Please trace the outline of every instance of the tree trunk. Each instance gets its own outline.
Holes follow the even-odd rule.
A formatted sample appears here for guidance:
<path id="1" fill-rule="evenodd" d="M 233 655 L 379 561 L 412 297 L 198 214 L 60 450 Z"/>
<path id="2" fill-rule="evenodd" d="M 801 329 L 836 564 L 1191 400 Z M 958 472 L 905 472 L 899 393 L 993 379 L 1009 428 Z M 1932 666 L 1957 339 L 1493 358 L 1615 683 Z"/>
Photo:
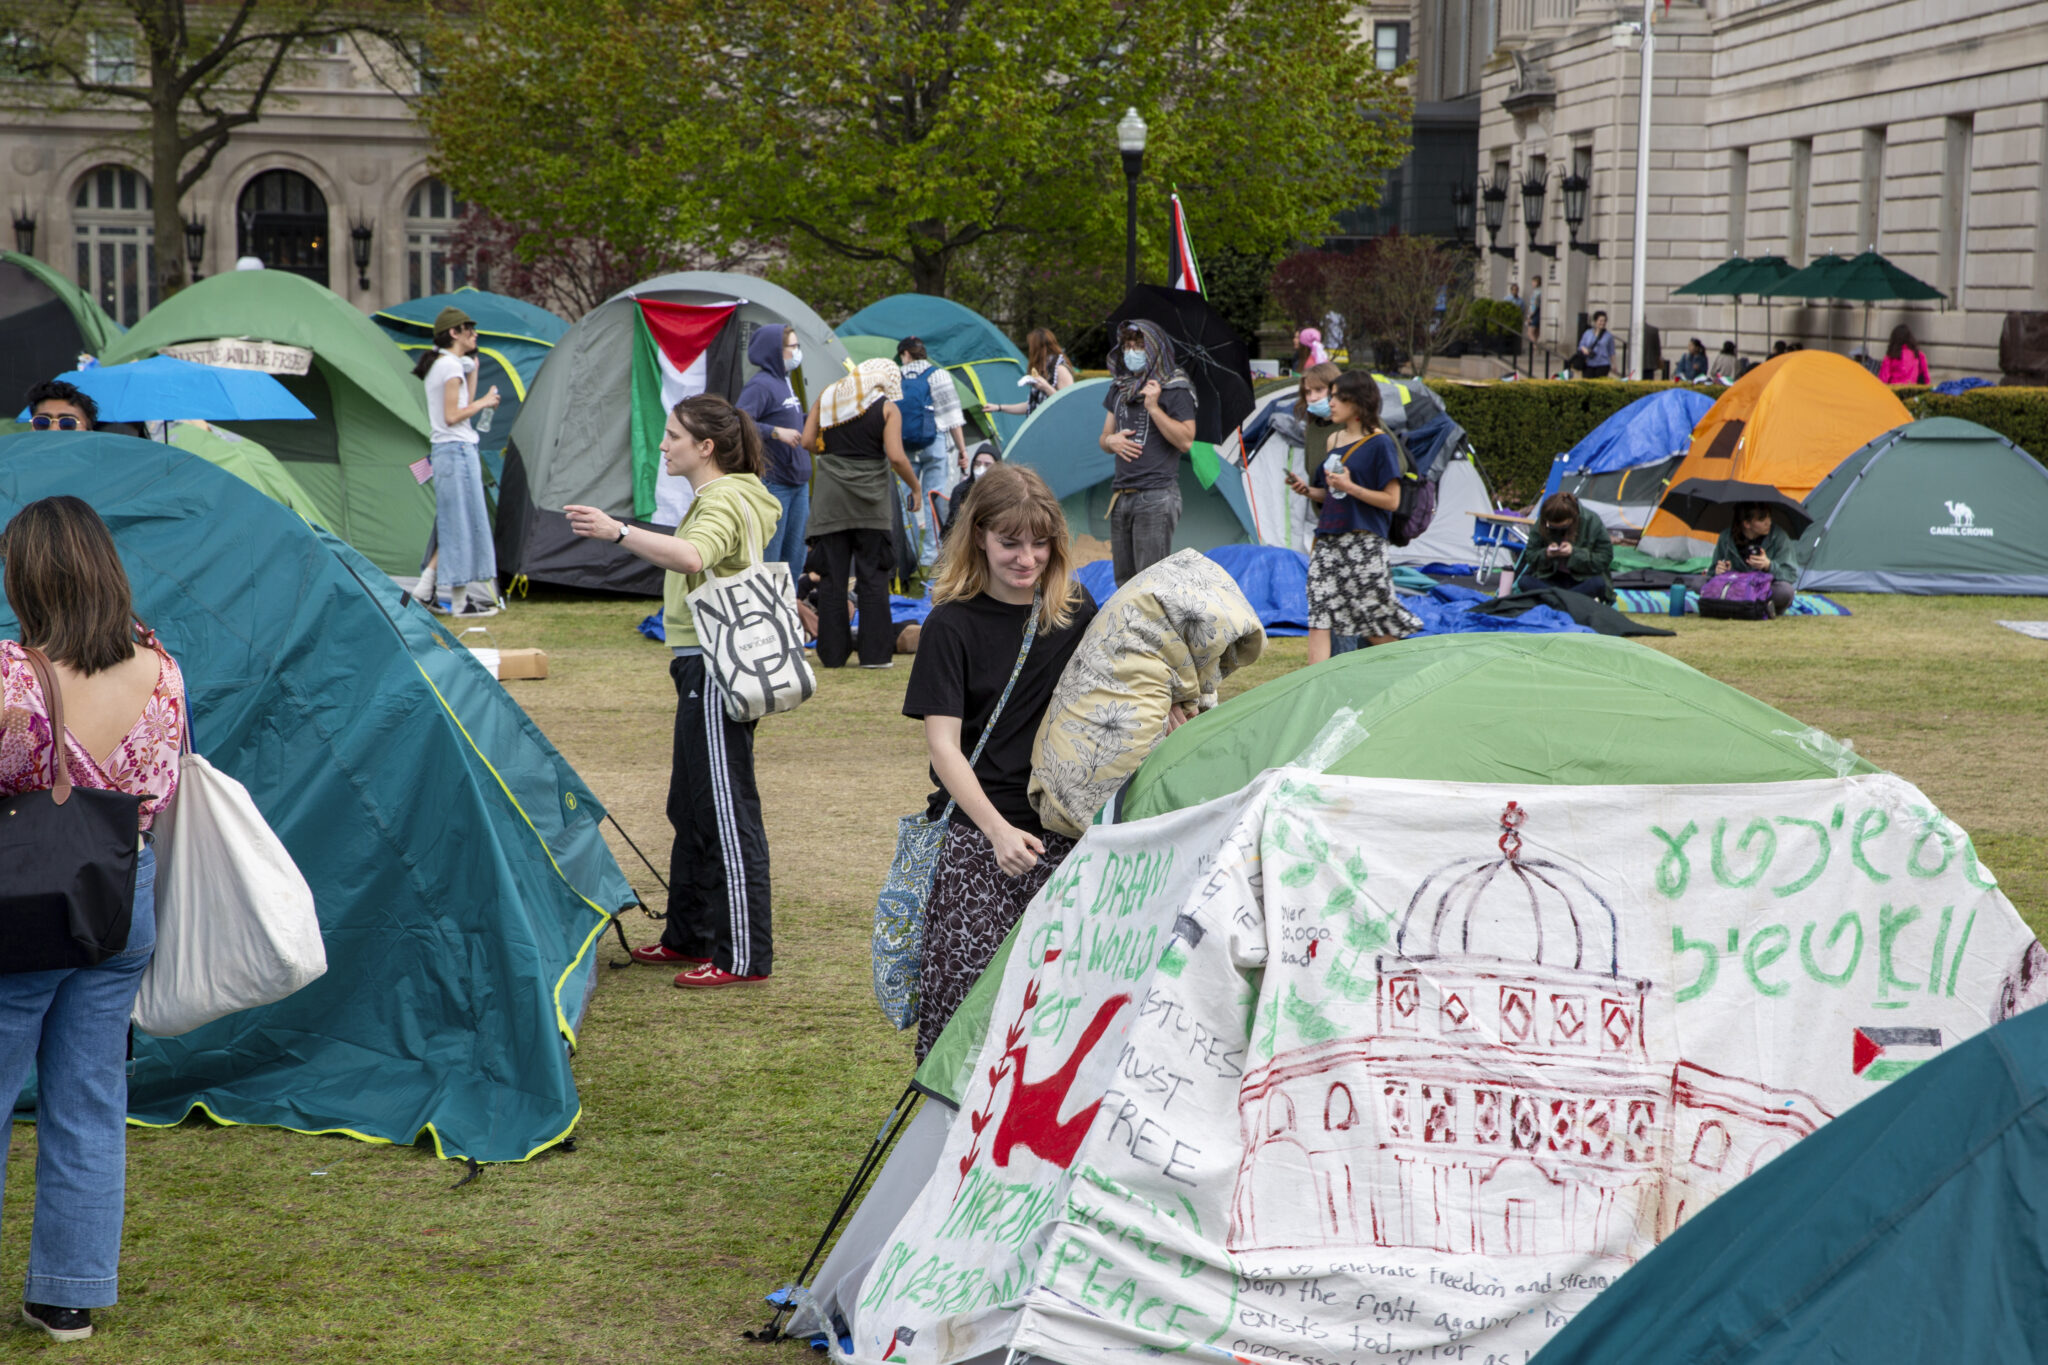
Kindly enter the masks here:
<path id="1" fill-rule="evenodd" d="M 152 96 L 150 103 L 151 183 L 153 218 L 156 301 L 162 302 L 187 284 L 179 179 L 184 157 L 180 154 L 180 135 L 177 103 L 167 88 L 169 73 L 154 69 L 150 73 Z"/>
<path id="2" fill-rule="evenodd" d="M 910 268 L 913 292 L 945 298 L 951 256 L 954 248 L 944 245 L 921 246 L 914 239 L 910 245 Z M 921 236 L 935 243 L 943 242 L 944 228 L 940 221 L 928 219 L 912 225 L 913 237 Z"/>

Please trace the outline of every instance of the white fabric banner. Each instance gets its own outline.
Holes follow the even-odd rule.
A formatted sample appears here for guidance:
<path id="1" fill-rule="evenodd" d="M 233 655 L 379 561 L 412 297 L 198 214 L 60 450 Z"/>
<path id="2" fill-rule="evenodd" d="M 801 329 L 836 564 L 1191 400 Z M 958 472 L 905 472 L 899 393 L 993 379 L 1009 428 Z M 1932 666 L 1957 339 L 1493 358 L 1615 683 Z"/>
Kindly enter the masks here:
<path id="1" fill-rule="evenodd" d="M 1092 829 L 1027 911 L 974 1077 L 935 1173 L 862 1284 L 852 1359 L 941 1365 L 1004 1349 L 1069 1363 L 1156 1355 L 1313 1365 L 1430 1360 L 1524 1363 L 1589 1300 L 1709 1201 L 1881 1084 L 2036 1000 L 2048 963 L 1962 832 L 1896 776 L 1715 787 L 1526 787 L 1353 779 L 1282 769 L 1228 799 L 1140 823 Z"/>

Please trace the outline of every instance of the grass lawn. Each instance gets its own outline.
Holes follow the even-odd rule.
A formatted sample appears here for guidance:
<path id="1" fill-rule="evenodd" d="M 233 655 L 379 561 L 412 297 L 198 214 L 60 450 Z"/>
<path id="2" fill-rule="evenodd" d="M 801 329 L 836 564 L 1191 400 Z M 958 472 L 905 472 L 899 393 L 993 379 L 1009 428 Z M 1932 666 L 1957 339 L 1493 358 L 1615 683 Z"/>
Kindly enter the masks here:
<path id="1" fill-rule="evenodd" d="M 584 1109 L 575 1150 L 490 1169 L 457 1191 L 460 1170 L 429 1151 L 194 1122 L 168 1131 L 131 1129 L 122 1306 L 97 1314 L 101 1334 L 82 1347 L 44 1347 L 25 1329 L 0 1326 L 0 1359 L 74 1358 L 114 1362 L 795 1362 L 812 1358 L 801 1346 L 746 1344 L 736 1334 L 766 1319 L 760 1296 L 795 1273 L 908 1071 L 910 1038 L 883 1025 L 868 993 L 868 916 L 892 848 L 895 818 L 917 806 L 926 790 L 918 727 L 898 714 L 909 660 L 892 671 L 831 674 L 812 704 L 762 724 L 757 762 L 776 868 L 776 978 L 767 987 L 688 996 L 655 969 L 602 970 L 576 1067 Z M 2048 616 L 2039 603 L 2006 599 L 1848 598 L 1854 618 L 1796 618 L 1769 625 L 1683 620 L 1677 638 L 1648 642 L 1831 733 L 1919 785 L 1968 830 L 2035 932 L 2048 931 L 2048 849 L 2029 782 L 2048 766 L 2048 645 L 1996 627 L 1996 619 Z M 553 676 L 509 687 L 659 867 L 668 860 L 664 808 L 673 702 L 663 651 L 631 630 L 647 604 L 535 597 L 492 624 L 497 644 L 546 648 Z M 25 1261 L 35 1131 L 15 1125 L 0 1238 L 0 1285 L 19 1285 Z M 1284 639 L 1225 688 L 1230 695 L 1303 664 L 1303 642 Z M 615 839 L 622 868 L 652 904 L 663 903 L 648 869 Z M 634 941 L 652 940 L 656 924 L 635 918 Z"/>

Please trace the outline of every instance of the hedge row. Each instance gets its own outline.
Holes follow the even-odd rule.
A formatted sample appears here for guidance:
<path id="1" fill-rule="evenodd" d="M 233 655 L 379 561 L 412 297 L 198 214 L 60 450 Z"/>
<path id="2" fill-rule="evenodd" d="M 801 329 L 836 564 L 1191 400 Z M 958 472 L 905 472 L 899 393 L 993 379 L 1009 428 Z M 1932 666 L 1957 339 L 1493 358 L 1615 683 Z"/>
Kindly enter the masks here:
<path id="1" fill-rule="evenodd" d="M 1601 380 L 1519 380 L 1486 384 L 1428 381 L 1452 418 L 1465 428 L 1475 447 L 1479 467 L 1500 501 L 1520 505 L 1532 502 L 1540 492 L 1555 456 L 1568 451 L 1613 413 L 1642 396 L 1674 386 L 1668 383 Z M 1895 391 L 1915 418 L 1953 415 L 1997 431 L 2048 465 L 2048 388 L 1985 387 L 1958 395 L 1943 395 L 1926 388 L 1902 386 Z"/>
<path id="2" fill-rule="evenodd" d="M 1464 427 L 1476 450 L 1476 462 L 1499 501 L 1516 505 L 1531 503 L 1540 493 L 1555 457 L 1571 449 L 1610 415 L 1639 398 L 1674 386 L 1661 382 L 1598 380 L 1518 380 L 1486 384 L 1429 381 L 1429 387 L 1441 398 L 1450 417 Z"/>

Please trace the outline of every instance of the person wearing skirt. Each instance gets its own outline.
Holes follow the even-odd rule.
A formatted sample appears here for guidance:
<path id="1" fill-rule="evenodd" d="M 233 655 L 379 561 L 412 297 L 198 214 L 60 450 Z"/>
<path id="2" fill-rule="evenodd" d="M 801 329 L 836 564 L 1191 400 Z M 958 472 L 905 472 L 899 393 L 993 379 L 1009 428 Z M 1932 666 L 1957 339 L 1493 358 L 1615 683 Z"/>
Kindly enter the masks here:
<path id="1" fill-rule="evenodd" d="M 923 722 L 933 782 L 928 818 L 951 818 L 924 917 L 916 1057 L 922 1061 L 1029 902 L 1075 845 L 1042 827 L 1028 797 L 1032 743 L 1053 691 L 1097 606 L 1071 573 L 1068 530 L 1058 501 L 1037 473 L 1025 467 L 999 463 L 977 479 L 942 549 L 933 590 L 934 607 L 923 626 L 902 712 Z"/>
<path id="2" fill-rule="evenodd" d="M 1399 505 L 1401 471 L 1395 442 L 1381 427 L 1379 386 L 1367 375 L 1353 372 L 1341 375 L 1331 387 L 1331 420 L 1340 426 L 1324 463 L 1310 470 L 1307 482 L 1289 472 L 1289 485 L 1320 507 L 1311 551 L 1308 580 L 1309 623 L 1308 658 L 1312 665 L 1330 658 L 1333 634 L 1359 636 L 1371 645 L 1388 644 L 1423 629 L 1421 621 L 1397 601 L 1386 551 L 1391 517 Z"/>

